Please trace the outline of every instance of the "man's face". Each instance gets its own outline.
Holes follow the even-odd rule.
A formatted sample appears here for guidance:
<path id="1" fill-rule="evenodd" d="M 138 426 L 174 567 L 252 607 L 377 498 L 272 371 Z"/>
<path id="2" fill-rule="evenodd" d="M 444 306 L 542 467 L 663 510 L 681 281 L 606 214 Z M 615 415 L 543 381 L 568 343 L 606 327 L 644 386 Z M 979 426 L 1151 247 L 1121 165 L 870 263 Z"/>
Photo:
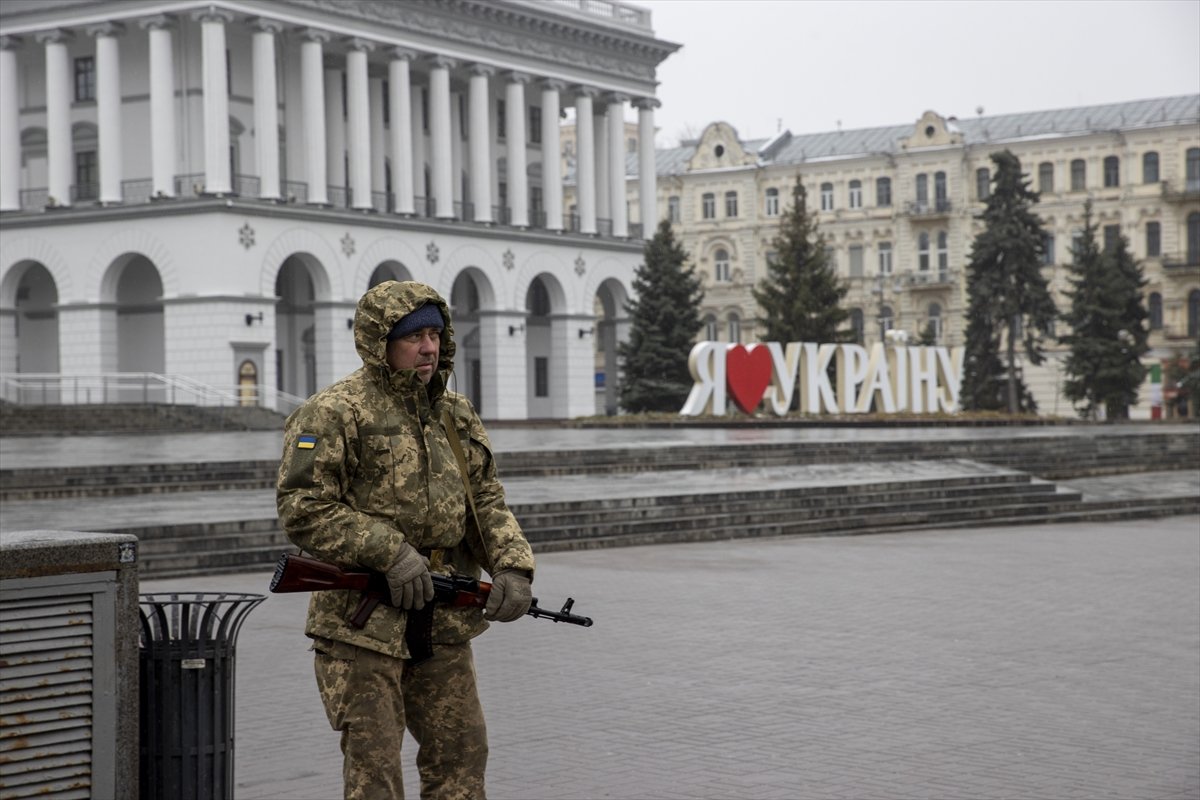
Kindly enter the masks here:
<path id="1" fill-rule="evenodd" d="M 441 331 L 433 327 L 427 327 L 400 338 L 388 341 L 386 352 L 388 366 L 393 370 L 416 369 L 419 378 L 424 384 L 428 384 L 437 369 Z"/>

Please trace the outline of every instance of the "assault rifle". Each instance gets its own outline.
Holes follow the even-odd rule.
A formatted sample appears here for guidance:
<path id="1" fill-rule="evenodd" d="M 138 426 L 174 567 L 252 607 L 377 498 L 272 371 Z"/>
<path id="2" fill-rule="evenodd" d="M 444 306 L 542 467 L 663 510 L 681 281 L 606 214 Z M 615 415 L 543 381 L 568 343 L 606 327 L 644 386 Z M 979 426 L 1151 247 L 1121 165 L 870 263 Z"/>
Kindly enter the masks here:
<path id="1" fill-rule="evenodd" d="M 335 590 L 355 590 L 363 593 L 363 598 L 348 621 L 353 627 L 362 629 L 378 604 L 393 605 L 390 591 L 384 574 L 371 570 L 347 570 L 309 557 L 284 553 L 278 562 L 269 588 L 272 593 L 284 593 Z M 435 596 L 434 601 L 458 607 L 485 607 L 492 584 L 463 576 L 449 576 L 432 573 Z M 530 616 L 587 627 L 594 623 L 591 618 L 570 613 L 575 601 L 569 597 L 558 612 L 539 608 L 537 598 L 533 598 L 530 608 L 526 613 Z"/>

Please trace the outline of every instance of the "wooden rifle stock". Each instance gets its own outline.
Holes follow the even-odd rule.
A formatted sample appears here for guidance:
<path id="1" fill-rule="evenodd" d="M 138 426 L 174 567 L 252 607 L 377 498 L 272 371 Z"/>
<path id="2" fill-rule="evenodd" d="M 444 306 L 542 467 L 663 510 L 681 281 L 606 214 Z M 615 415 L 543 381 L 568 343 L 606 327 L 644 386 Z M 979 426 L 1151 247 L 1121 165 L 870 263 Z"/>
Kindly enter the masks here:
<path id="1" fill-rule="evenodd" d="M 371 570 L 347 570 L 309 557 L 285 553 L 279 560 L 269 587 L 272 593 L 287 593 L 334 590 L 355 590 L 363 593 L 363 597 L 349 621 L 354 628 L 362 629 L 379 602 L 392 605 L 390 589 L 384 574 Z M 433 573 L 432 577 L 436 601 L 459 607 L 485 607 L 492 584 L 461 576 L 449 576 Z M 588 627 L 594 623 L 590 618 L 570 613 L 574 602 L 570 597 L 559 612 L 538 608 L 537 598 L 533 598 L 528 615 Z"/>

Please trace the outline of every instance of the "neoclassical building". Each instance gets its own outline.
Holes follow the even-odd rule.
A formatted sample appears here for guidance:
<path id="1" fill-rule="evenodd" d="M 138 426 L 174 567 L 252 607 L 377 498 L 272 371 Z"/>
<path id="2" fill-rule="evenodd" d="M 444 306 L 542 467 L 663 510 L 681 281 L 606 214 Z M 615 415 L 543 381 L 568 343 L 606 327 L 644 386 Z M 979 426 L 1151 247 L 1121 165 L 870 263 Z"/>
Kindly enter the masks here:
<path id="1" fill-rule="evenodd" d="M 914 122 L 884 127 L 800 135 L 785 131 L 768 140 L 743 141 L 728 123 L 710 123 L 698 140 L 657 152 L 658 213 L 670 219 L 705 283 L 706 340 L 757 342 L 762 323 L 750 289 L 764 277 L 771 245 L 799 174 L 838 273 L 850 285 L 846 303 L 861 342 L 876 343 L 887 329 L 904 329 L 913 339 L 929 330 L 941 345 L 962 345 L 965 326 L 965 267 L 990 185 L 993 152 L 1008 148 L 1018 156 L 1041 202 L 1034 208 L 1045 224 L 1046 273 L 1060 309 L 1065 309 L 1072 241 L 1081 231 L 1084 201 L 1090 198 L 1105 242 L 1124 234 L 1146 272 L 1153 363 L 1195 349 L 1200 331 L 1200 95 L 958 120 L 929 111 Z M 1060 396 L 1062 350 L 1052 343 L 1051 358 L 1042 369 L 1026 368 L 1027 378 L 1043 413 L 1072 416 L 1072 406 Z M 638 160 L 629 157 L 628 199 L 636 203 Z M 1149 417 L 1152 391 L 1145 391 L 1136 414 Z"/>
<path id="2" fill-rule="evenodd" d="M 451 299 L 456 321 L 456 382 L 488 419 L 569 418 L 614 409 L 617 378 L 615 348 L 642 241 L 656 219 L 654 169 L 642 169 L 631 203 L 626 204 L 627 115 L 643 133 L 635 161 L 654 164 L 655 68 L 679 46 L 655 38 L 648 11 L 612 0 L 408 0 L 400 2 L 313 0 L 5 0 L 0 18 L 0 376 L 4 399 L 80 402 L 120 398 L 234 397 L 283 409 L 359 366 L 351 331 L 355 302 L 368 287 L 387 278 L 424 280 Z M 571 211 L 565 205 L 559 120 L 570 109 L 578 123 Z"/>

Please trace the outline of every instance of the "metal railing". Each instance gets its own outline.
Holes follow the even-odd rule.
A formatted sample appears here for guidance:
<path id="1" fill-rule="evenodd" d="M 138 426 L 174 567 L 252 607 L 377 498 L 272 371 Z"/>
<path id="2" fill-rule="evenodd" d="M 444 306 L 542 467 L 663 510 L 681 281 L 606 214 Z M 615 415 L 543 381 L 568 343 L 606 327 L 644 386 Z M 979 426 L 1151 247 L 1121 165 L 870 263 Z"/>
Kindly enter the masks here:
<path id="1" fill-rule="evenodd" d="M 21 405 L 90 405 L 116 403 L 182 405 L 212 407 L 259 406 L 272 409 L 280 413 L 289 413 L 304 402 L 304 398 L 266 387 L 256 386 L 237 386 L 215 387 L 184 376 L 136 372 L 75 375 L 55 373 L 14 373 L 0 374 L 0 399 Z"/>

